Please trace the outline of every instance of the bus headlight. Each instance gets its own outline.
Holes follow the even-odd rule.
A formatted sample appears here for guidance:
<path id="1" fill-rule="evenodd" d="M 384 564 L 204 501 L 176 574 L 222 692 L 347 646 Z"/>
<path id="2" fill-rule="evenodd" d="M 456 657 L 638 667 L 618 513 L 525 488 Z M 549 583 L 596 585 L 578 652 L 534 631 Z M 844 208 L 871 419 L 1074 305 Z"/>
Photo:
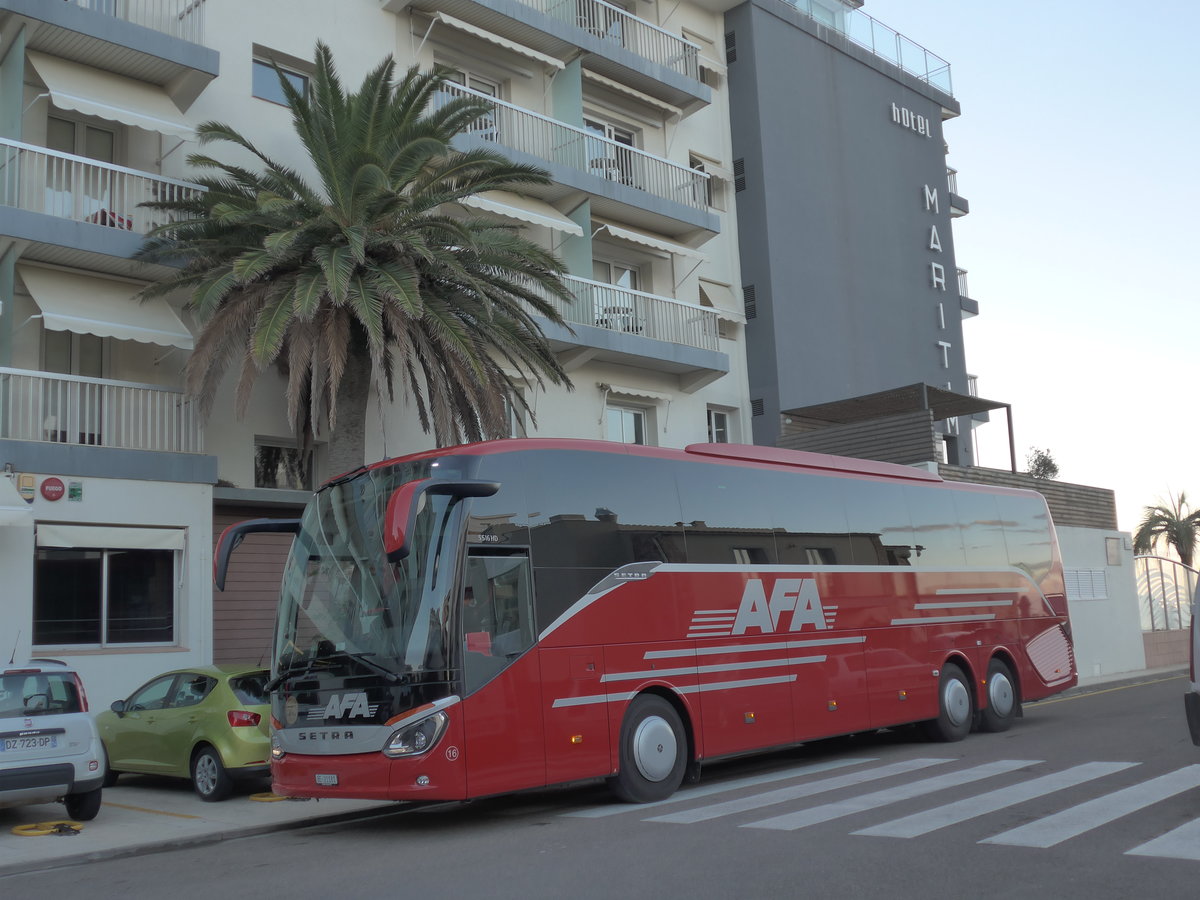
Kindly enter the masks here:
<path id="1" fill-rule="evenodd" d="M 413 724 L 407 725 L 393 733 L 383 750 L 384 755 L 395 758 L 422 754 L 433 746 L 446 728 L 449 718 L 445 712 L 437 711 Z"/>

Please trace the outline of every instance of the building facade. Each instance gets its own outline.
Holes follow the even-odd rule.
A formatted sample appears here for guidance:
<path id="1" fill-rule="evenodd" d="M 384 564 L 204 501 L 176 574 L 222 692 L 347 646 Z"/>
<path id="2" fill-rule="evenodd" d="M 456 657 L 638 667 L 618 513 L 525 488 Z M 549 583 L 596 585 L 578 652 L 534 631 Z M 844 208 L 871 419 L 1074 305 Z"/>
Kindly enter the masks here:
<path id="1" fill-rule="evenodd" d="M 107 703 L 157 672 L 211 660 L 267 660 L 283 539 L 255 535 L 231 575 L 230 590 L 215 596 L 210 584 L 213 534 L 236 518 L 293 512 L 327 473 L 320 444 L 311 457 L 298 455 L 284 414 L 282 381 L 270 371 L 260 377 L 246 417 L 236 418 L 230 384 L 205 423 L 181 390 L 183 368 L 200 328 L 179 299 L 138 305 L 131 296 L 166 272 L 131 259 L 157 218 L 139 202 L 196 191 L 187 162 L 200 121 L 227 121 L 272 157 L 304 170 L 275 72 L 278 65 L 295 85 L 307 84 L 316 40 L 328 43 L 347 87 L 391 54 L 400 68 L 444 66 L 453 71 L 444 91 L 486 98 L 494 110 L 459 139 L 461 147 L 486 146 L 549 171 L 552 183 L 529 196 L 492 193 L 451 214 L 495 216 L 561 255 L 576 301 L 561 312 L 571 327 L 544 326 L 575 387 L 525 395 L 536 417 L 513 417 L 514 434 L 619 439 L 673 447 L 715 439 L 750 440 L 727 88 L 720 53 L 722 10 L 691 3 L 511 0 L 142 0 L 0 0 L 0 463 L 4 464 L 0 558 L 10 586 L 0 613 L 7 652 L 66 657 L 80 667 L 97 703 Z M 402 398 L 391 404 L 372 397 L 366 430 L 367 461 L 430 447 Z M 240 162 L 228 149 L 211 148 L 219 158 Z"/>

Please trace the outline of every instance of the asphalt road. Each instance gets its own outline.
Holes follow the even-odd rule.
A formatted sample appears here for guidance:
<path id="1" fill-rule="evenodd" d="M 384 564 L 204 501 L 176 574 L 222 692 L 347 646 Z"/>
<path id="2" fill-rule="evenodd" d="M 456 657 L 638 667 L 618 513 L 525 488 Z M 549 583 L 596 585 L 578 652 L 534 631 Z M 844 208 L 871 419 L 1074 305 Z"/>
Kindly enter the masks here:
<path id="1" fill-rule="evenodd" d="M 613 803 L 601 785 L 423 808 L 402 807 L 368 818 L 133 858 L 0 878 L 0 891 L 10 897 L 86 896 L 90 898 L 337 897 L 509 897 L 892 898 L 1193 898 L 1200 894 L 1200 749 L 1190 744 L 1182 710 L 1183 676 L 1071 695 L 1032 706 L 1007 734 L 973 735 L 958 744 L 928 743 L 911 730 L 845 739 L 705 768 L 701 782 L 659 805 L 633 806 Z"/>

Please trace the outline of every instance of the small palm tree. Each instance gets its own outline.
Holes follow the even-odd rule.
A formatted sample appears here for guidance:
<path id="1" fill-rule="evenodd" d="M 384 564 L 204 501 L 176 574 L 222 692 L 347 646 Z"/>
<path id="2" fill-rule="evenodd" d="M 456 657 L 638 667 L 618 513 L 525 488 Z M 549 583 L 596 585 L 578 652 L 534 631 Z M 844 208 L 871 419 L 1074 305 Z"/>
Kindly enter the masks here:
<path id="1" fill-rule="evenodd" d="M 327 426 L 330 473 L 362 466 L 368 388 L 392 400 L 394 375 L 416 408 L 421 427 L 441 445 L 505 434 L 508 403 L 528 411 L 515 379 L 571 385 L 531 313 L 562 324 L 551 301 L 571 301 L 558 258 L 506 226 L 477 218 L 457 219 L 444 213 L 444 206 L 483 191 L 548 183 L 545 171 L 513 163 L 493 150 L 455 151 L 450 142 L 490 110 L 485 101 L 442 93 L 443 73 L 410 70 L 397 81 L 390 56 L 367 75 L 356 93 L 344 92 L 327 45 L 318 42 L 310 92 L 300 93 L 280 74 L 297 137 L 317 177 L 312 185 L 298 171 L 274 161 L 229 125 L 208 121 L 197 128 L 200 143 L 225 142 L 252 154 L 264 167 L 258 172 L 198 154 L 188 157 L 192 167 L 217 173 L 195 179 L 205 190 L 189 198 L 146 205 L 175 213 L 179 221 L 160 227 L 146 239 L 138 257 L 181 265 L 176 274 L 144 290 L 145 297 L 183 290 L 203 329 L 185 369 L 185 386 L 208 416 L 221 380 L 232 364 L 240 366 L 235 405 L 243 416 L 257 375 L 274 362 L 287 375 L 287 413 L 298 438 L 306 441 Z"/>
<path id="2" fill-rule="evenodd" d="M 1145 506 L 1143 518 L 1134 535 L 1134 549 L 1136 553 L 1147 554 L 1154 551 L 1160 539 L 1175 552 L 1184 565 L 1192 567 L 1197 539 L 1200 535 L 1200 511 L 1188 512 L 1185 492 L 1181 492 L 1177 499 L 1172 498 L 1170 505 Z"/>

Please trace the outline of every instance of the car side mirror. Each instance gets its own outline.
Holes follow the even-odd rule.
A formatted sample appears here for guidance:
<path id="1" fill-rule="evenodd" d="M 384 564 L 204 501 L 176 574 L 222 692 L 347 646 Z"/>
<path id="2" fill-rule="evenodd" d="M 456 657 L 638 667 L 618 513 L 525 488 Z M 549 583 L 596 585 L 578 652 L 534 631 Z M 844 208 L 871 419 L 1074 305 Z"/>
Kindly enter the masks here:
<path id="1" fill-rule="evenodd" d="M 125 700 L 116 700 L 110 705 L 110 709 L 119 716 L 123 716 L 125 709 Z"/>

